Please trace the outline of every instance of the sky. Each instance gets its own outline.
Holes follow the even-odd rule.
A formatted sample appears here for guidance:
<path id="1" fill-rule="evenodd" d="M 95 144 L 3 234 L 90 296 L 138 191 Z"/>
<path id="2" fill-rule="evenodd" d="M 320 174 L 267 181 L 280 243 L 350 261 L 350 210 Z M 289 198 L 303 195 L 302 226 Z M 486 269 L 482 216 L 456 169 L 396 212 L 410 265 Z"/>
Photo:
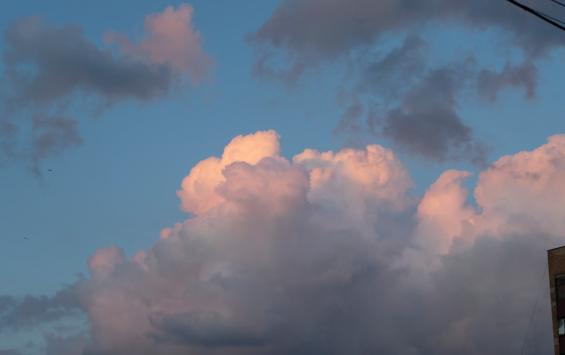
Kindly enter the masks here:
<path id="1" fill-rule="evenodd" d="M 500 0 L 438 0 L 429 2 L 388 0 L 118 1 L 79 2 L 22 0 L 8 4 L 0 14 L 0 250 L 0 355 L 251 354 L 450 354 L 551 353 L 552 341 L 545 269 L 547 249 L 565 244 L 565 126 L 560 98 L 565 87 L 564 58 L 565 34 Z M 565 9 L 548 0 L 529 1 L 530 5 L 565 18 Z"/>

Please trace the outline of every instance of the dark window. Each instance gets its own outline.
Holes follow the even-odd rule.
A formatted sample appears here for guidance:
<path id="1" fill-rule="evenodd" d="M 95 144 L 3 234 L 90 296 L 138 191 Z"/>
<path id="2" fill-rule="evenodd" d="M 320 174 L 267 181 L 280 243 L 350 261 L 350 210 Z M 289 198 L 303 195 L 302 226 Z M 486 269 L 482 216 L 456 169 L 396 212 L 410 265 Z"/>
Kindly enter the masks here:
<path id="1" fill-rule="evenodd" d="M 565 298 L 565 275 L 559 275 L 558 278 L 557 276 L 555 281 L 556 287 L 556 293 L 557 299 L 562 300 L 564 300 Z"/>

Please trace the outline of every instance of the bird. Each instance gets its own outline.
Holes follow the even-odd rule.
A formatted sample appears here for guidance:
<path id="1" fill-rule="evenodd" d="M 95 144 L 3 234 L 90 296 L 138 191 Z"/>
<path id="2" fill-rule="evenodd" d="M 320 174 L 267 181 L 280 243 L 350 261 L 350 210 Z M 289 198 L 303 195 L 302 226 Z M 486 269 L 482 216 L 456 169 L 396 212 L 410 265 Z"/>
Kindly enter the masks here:
<path id="1" fill-rule="evenodd" d="M 48 169 L 48 172 L 52 172 L 53 170 L 52 169 Z"/>
<path id="2" fill-rule="evenodd" d="M 22 238 L 25 240 L 29 240 L 29 238 L 27 237 Z"/>

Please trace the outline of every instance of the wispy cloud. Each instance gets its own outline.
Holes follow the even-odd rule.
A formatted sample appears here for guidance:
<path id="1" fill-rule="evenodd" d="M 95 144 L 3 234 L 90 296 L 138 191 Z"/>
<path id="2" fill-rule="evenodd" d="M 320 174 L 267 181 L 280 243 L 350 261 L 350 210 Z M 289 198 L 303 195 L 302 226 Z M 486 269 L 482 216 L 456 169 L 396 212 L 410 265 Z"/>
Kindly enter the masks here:
<path id="1" fill-rule="evenodd" d="M 503 1 L 442 0 L 429 2 L 387 0 L 383 1 L 359 0 L 309 0 L 303 1 L 281 0 L 273 14 L 248 38 L 257 50 L 256 71 L 260 75 L 296 81 L 311 69 L 324 64 L 348 60 L 356 63 L 347 67 L 347 89 L 350 100 L 345 106 L 338 132 L 352 135 L 370 129 L 380 137 L 386 137 L 399 148 L 432 160 L 461 159 L 479 162 L 478 156 L 487 150 L 473 133 L 469 118 L 462 117 L 458 105 L 445 104 L 432 110 L 407 109 L 407 102 L 412 101 L 419 88 L 427 87 L 428 91 L 419 90 L 420 101 L 438 101 L 434 98 L 452 88 L 445 100 L 457 103 L 471 90 L 489 101 L 494 101 L 500 91 L 509 88 L 523 88 L 528 98 L 534 98 L 537 86 L 537 61 L 552 50 L 565 44 L 562 34 L 535 18 L 519 11 Z M 439 31 L 451 30 L 456 26 L 472 32 L 493 29 L 489 35 L 498 36 L 504 47 L 518 50 L 523 56 L 521 64 L 515 64 L 508 54 L 501 53 L 501 59 L 509 61 L 503 69 L 480 67 L 477 60 L 474 66 L 460 65 L 470 58 L 446 59 L 447 63 L 438 63 L 426 47 L 426 42 L 433 39 L 429 27 Z M 445 70 L 460 71 L 457 76 L 466 78 L 446 87 L 430 87 L 430 78 Z M 563 11 L 558 6 L 549 1 L 536 4 L 542 11 Z M 407 37 L 399 46 L 390 46 L 390 38 Z M 376 121 L 372 118 L 376 115 L 382 119 Z M 401 106 L 396 109 L 389 109 L 395 105 Z"/>
<path id="2" fill-rule="evenodd" d="M 102 47 L 87 39 L 78 25 L 56 26 L 36 17 L 19 20 L 10 26 L 4 35 L 5 49 L 3 56 L 4 70 L 0 106 L 3 110 L 0 116 L 0 138 L 6 152 L 19 150 L 17 156 L 30 158 L 36 170 L 40 160 L 80 144 L 81 140 L 78 130 L 79 117 L 75 117 L 73 108 L 79 101 L 82 105 L 92 101 L 99 108 L 129 100 L 145 101 L 165 97 L 187 77 L 194 83 L 200 82 L 209 70 L 211 61 L 203 50 L 199 33 L 195 31 L 192 21 L 193 11 L 191 6 L 184 4 L 177 8 L 167 7 L 163 12 L 149 15 L 146 19 L 146 35 L 138 42 L 132 42 L 124 36 L 116 33 L 106 36 L 119 40 L 118 48 Z M 14 135 L 14 128 L 24 125 L 33 117 L 32 136 Z"/>

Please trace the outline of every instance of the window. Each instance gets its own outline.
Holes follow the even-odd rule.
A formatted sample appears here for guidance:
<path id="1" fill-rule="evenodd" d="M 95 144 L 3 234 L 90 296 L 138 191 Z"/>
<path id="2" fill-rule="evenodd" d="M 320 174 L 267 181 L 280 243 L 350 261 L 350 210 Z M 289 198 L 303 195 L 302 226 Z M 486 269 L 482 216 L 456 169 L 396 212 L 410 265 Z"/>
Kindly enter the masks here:
<path id="1" fill-rule="evenodd" d="M 558 322 L 558 335 L 561 336 L 565 336 L 565 318 L 560 318 Z"/>
<path id="2" fill-rule="evenodd" d="M 555 281 L 557 299 L 565 299 L 565 275 L 558 275 Z"/>

